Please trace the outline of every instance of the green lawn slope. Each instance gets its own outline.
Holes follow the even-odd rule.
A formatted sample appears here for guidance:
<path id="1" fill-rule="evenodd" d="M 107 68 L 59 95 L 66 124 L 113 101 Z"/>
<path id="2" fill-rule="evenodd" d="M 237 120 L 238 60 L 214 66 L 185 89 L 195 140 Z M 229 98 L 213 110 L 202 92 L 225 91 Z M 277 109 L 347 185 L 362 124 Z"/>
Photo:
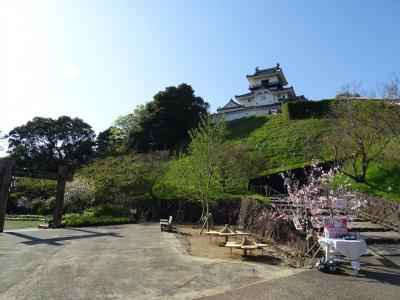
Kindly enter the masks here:
<path id="1" fill-rule="evenodd" d="M 317 139 L 329 130 L 329 120 L 325 118 L 313 118 L 294 120 L 289 119 L 285 114 L 279 114 L 275 115 L 261 115 L 248 117 L 228 122 L 228 139 L 235 143 L 242 143 L 262 152 L 265 156 L 268 162 L 268 166 L 263 175 L 308 165 L 311 163 L 311 156 L 305 154 L 304 148 L 304 144 L 311 139 L 317 141 Z M 367 182 L 362 184 L 347 179 L 353 189 L 369 194 L 375 195 L 389 200 L 400 201 L 400 190 L 399 186 L 400 178 L 400 167 L 397 162 L 387 161 L 379 164 L 375 163 L 370 166 L 366 178 Z M 345 180 L 342 176 L 340 180 Z"/>
<path id="2" fill-rule="evenodd" d="M 289 120 L 285 114 L 279 114 L 275 115 L 261 115 L 248 117 L 228 122 L 228 139 L 236 143 L 242 143 L 260 151 L 265 155 L 268 163 L 268 168 L 265 172 L 266 174 L 282 170 L 290 169 L 303 166 L 310 164 L 310 158 L 304 154 L 304 145 L 310 137 L 316 140 L 329 129 L 329 123 L 327 119 L 321 118 L 313 118 L 297 120 Z"/>

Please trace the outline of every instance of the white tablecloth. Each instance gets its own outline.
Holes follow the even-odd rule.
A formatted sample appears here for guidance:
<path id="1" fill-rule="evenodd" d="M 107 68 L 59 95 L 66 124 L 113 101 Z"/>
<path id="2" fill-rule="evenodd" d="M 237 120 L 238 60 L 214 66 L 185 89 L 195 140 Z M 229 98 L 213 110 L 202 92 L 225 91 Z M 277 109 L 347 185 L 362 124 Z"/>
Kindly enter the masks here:
<path id="1" fill-rule="evenodd" d="M 329 260 L 329 254 L 330 250 L 337 252 L 345 256 L 352 261 L 352 265 L 355 270 L 360 270 L 360 265 L 359 260 L 360 256 L 366 253 L 367 251 L 366 243 L 364 239 L 351 240 L 347 240 L 340 238 L 329 238 L 321 237 L 318 242 L 323 246 L 325 246 L 326 254 L 326 259 Z"/>
<path id="2" fill-rule="evenodd" d="M 321 237 L 319 240 L 320 244 L 324 244 L 329 245 L 331 249 L 340 253 L 345 256 L 350 260 L 359 260 L 360 256 L 366 253 L 367 251 L 366 243 L 364 239 L 350 240 L 339 238 L 329 238 Z"/>

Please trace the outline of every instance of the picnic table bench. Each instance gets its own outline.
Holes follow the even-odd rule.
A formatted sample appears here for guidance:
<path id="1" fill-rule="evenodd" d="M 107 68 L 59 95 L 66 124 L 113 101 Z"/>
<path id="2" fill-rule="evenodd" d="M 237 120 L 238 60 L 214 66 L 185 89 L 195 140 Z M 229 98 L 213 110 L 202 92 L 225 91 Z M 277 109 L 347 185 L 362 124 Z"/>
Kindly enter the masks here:
<path id="1" fill-rule="evenodd" d="M 173 225 L 172 227 L 172 223 L 173 217 L 171 216 L 170 215 L 169 219 L 160 219 L 160 225 L 161 231 L 164 231 L 166 228 L 168 231 L 172 231 Z"/>
<path id="2" fill-rule="evenodd" d="M 232 250 L 233 248 L 243 250 L 243 256 L 246 257 L 247 257 L 247 251 L 249 251 L 251 252 L 252 250 L 261 249 L 262 255 L 264 255 L 264 248 L 266 248 L 270 245 L 252 242 L 251 242 L 244 238 L 242 241 L 231 242 L 227 242 L 225 246 L 226 247 L 230 248 L 230 251 L 232 255 Z"/>

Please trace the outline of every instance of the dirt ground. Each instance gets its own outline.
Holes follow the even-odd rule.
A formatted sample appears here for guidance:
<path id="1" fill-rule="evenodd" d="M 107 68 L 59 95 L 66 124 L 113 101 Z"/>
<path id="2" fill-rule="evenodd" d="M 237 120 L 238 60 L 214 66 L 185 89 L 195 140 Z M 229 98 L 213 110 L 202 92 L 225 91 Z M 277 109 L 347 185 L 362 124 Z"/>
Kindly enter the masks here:
<path id="1" fill-rule="evenodd" d="M 194 256 L 232 261 L 246 261 L 255 262 L 278 266 L 288 266 L 288 264 L 277 256 L 272 247 L 265 248 L 262 256 L 261 249 L 254 250 L 248 253 L 247 258 L 243 257 L 243 251 L 239 249 L 232 249 L 232 255 L 229 248 L 224 247 L 225 239 L 224 237 L 211 237 L 205 234 L 200 235 L 200 229 L 195 229 L 191 226 L 187 225 L 179 225 L 175 228 L 180 234 L 184 235 L 188 243 L 186 247 L 190 255 Z M 233 238 L 235 237 L 229 237 L 229 241 L 241 240 L 241 237 Z M 215 227 L 214 231 L 219 231 L 223 227 Z M 249 237 L 250 240 L 254 240 L 253 238 Z"/>

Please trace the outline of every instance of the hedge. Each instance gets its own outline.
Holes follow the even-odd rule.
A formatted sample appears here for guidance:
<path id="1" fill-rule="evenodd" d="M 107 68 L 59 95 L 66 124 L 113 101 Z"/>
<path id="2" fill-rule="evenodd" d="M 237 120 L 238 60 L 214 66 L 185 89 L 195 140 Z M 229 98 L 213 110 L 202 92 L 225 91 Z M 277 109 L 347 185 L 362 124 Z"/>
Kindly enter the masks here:
<path id="1" fill-rule="evenodd" d="M 331 100 L 311 101 L 298 101 L 288 102 L 283 105 L 282 110 L 285 115 L 290 119 L 296 119 L 319 118 L 324 117 L 330 112 L 330 107 L 336 103 L 341 100 L 337 100 L 329 99 Z"/>
<path id="2" fill-rule="evenodd" d="M 394 107 L 385 101 L 374 99 L 324 99 L 326 100 L 314 101 L 297 101 L 289 102 L 285 103 L 282 107 L 282 112 L 290 119 L 324 118 L 329 114 L 331 107 L 338 105 L 342 101 L 352 101 L 355 106 L 353 106 L 361 111 L 367 110 L 382 109 L 389 107 Z"/>

